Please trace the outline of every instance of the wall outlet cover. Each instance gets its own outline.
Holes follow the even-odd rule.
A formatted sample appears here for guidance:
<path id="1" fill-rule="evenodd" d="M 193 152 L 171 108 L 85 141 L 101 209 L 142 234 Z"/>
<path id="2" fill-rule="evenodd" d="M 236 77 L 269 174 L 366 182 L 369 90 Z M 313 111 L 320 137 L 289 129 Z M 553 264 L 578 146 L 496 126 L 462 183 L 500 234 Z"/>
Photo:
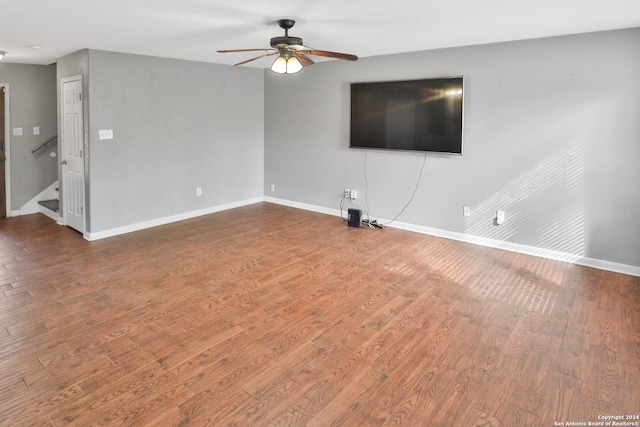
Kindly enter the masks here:
<path id="1" fill-rule="evenodd" d="M 113 139 L 113 130 L 109 129 L 110 130 L 99 130 L 99 139 L 102 140 L 108 140 Z"/>

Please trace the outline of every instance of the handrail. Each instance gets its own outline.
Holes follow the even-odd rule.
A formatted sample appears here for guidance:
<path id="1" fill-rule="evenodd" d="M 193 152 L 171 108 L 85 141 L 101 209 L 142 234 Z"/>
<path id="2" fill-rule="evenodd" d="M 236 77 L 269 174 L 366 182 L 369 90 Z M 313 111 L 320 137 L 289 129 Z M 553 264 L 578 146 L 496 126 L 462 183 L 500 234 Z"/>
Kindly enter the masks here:
<path id="1" fill-rule="evenodd" d="M 45 147 L 50 143 L 58 138 L 58 135 L 54 135 L 54 136 L 50 138 L 37 147 L 32 150 L 32 153 L 34 153 Z"/>

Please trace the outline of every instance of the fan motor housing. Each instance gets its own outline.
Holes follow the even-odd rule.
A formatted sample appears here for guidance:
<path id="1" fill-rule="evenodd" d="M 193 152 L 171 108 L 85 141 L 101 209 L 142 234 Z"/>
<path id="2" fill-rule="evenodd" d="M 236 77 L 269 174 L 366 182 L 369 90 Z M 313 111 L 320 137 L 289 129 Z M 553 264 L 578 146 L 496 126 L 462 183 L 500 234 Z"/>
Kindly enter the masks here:
<path id="1" fill-rule="evenodd" d="M 272 37 L 270 43 L 273 48 L 278 48 L 285 47 L 291 45 L 303 45 L 302 39 L 298 37 L 288 36 L 282 36 L 278 37 Z"/>

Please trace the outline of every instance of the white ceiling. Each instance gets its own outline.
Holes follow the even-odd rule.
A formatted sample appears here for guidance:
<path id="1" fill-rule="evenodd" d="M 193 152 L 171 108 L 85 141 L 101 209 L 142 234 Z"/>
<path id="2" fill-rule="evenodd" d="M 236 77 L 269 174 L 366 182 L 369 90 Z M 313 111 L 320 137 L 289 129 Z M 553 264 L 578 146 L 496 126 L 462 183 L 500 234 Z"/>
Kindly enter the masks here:
<path id="1" fill-rule="evenodd" d="M 51 64 L 59 57 L 86 48 L 224 64 L 233 64 L 252 57 L 252 53 L 217 53 L 217 49 L 268 48 L 270 38 L 284 34 L 275 21 L 281 18 L 294 18 L 297 24 L 289 34 L 303 38 L 304 44 L 313 48 L 355 54 L 362 57 L 439 48 L 635 27 L 640 27 L 640 0 L 397 0 L 393 1 L 373 0 L 49 0 L 1 0 L 0 5 L 0 50 L 8 52 L 4 60 L 10 63 Z M 246 65 L 266 68 L 273 59 L 267 58 Z M 33 49 L 31 45 L 41 45 L 42 49 Z"/>

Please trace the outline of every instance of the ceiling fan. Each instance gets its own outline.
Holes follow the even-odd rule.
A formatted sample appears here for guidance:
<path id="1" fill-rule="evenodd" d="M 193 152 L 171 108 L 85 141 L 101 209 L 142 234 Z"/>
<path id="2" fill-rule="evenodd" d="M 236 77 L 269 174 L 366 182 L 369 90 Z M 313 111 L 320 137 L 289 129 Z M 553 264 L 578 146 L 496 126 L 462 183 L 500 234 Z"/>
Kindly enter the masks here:
<path id="1" fill-rule="evenodd" d="M 276 37 L 271 38 L 270 44 L 272 48 L 254 49 L 218 50 L 219 53 L 242 52 L 263 51 L 268 53 L 266 53 L 235 64 L 235 66 L 242 65 L 261 58 L 278 54 L 279 55 L 271 66 L 271 70 L 280 74 L 290 74 L 299 72 L 305 66 L 314 65 L 314 61 L 307 55 L 312 55 L 354 61 L 358 59 L 356 55 L 313 49 L 303 45 L 302 39 L 298 37 L 289 36 L 288 31 L 294 26 L 295 21 L 291 19 L 281 19 L 277 21 L 279 25 L 285 32 L 284 36 Z"/>

